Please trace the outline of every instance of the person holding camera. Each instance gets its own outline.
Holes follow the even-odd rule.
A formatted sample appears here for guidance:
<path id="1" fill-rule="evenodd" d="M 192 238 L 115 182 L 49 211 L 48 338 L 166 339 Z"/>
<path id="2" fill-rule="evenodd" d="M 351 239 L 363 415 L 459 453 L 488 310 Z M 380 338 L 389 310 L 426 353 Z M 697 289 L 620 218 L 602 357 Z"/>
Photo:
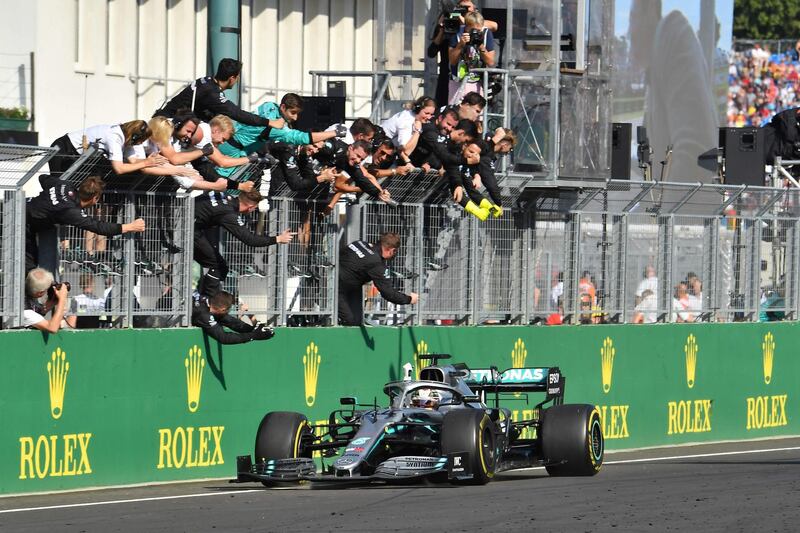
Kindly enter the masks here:
<path id="1" fill-rule="evenodd" d="M 493 67 L 495 63 L 495 50 L 493 33 L 485 25 L 485 21 L 482 15 L 476 11 L 470 11 L 464 17 L 465 25 L 450 40 L 449 58 L 452 78 L 449 83 L 449 96 L 448 101 L 450 105 L 459 105 L 464 94 L 474 91 L 482 95 L 484 92 L 481 83 L 481 75 L 473 73 L 471 69 Z"/>
<path id="2" fill-rule="evenodd" d="M 192 316 L 192 325 L 199 327 L 212 338 L 225 345 L 246 343 L 252 340 L 266 340 L 274 337 L 274 330 L 265 324 L 249 324 L 234 316 L 229 313 L 234 301 L 233 295 L 223 290 L 210 297 L 204 296 L 196 292 L 194 298 Z M 234 331 L 226 331 L 226 327 Z"/>
<path id="3" fill-rule="evenodd" d="M 58 332 L 65 314 L 67 306 L 68 293 L 70 289 L 69 283 L 55 283 L 52 273 L 42 268 L 36 268 L 28 272 L 25 281 L 25 288 L 26 292 L 25 307 L 23 315 L 23 328 L 33 328 L 50 333 Z M 52 315 L 49 320 L 44 317 L 52 311 Z"/>

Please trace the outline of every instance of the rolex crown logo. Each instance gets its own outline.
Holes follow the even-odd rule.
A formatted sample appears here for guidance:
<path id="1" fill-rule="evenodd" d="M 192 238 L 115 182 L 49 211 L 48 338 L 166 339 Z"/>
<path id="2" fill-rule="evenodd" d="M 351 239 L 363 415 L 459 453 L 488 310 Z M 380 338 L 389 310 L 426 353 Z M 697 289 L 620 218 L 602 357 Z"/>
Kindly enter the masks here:
<path id="1" fill-rule="evenodd" d="M 303 357 L 304 373 L 305 393 L 306 403 L 308 407 L 313 406 L 315 402 L 320 362 L 321 364 L 321 357 L 318 352 L 318 347 L 313 341 L 306 347 L 306 353 Z"/>
<path id="2" fill-rule="evenodd" d="M 611 389 L 612 383 L 613 366 L 615 355 L 615 348 L 613 345 L 613 341 L 610 337 L 606 337 L 600 350 L 601 356 L 601 372 L 603 389 L 604 393 L 608 393 Z"/>
<path id="3" fill-rule="evenodd" d="M 695 383 L 698 346 L 694 335 L 690 334 L 687 339 L 684 349 L 685 353 L 687 386 L 692 389 Z"/>
<path id="4" fill-rule="evenodd" d="M 771 382 L 775 344 L 774 338 L 771 332 L 768 332 L 764 337 L 762 344 L 763 370 L 765 383 L 768 384 Z"/>
<path id="5" fill-rule="evenodd" d="M 527 351 L 524 343 L 521 338 L 518 338 L 511 353 L 512 363 L 513 368 L 524 368 L 527 356 Z"/>
<path id="6" fill-rule="evenodd" d="M 193 413 L 197 411 L 199 407 L 200 396 L 202 384 L 202 379 L 205 362 L 201 351 L 196 344 L 189 351 L 184 363 L 186 369 L 187 391 L 187 402 L 189 411 Z"/>
<path id="7" fill-rule="evenodd" d="M 51 416 L 55 419 L 59 419 L 63 413 L 63 406 L 66 384 L 67 375 L 69 371 L 70 364 L 66 360 L 66 353 L 59 348 L 52 352 L 51 359 L 47 364 L 47 369 L 49 380 L 49 391 Z"/>
<path id="8" fill-rule="evenodd" d="M 416 347 L 416 350 L 414 354 L 414 366 L 416 378 L 418 381 L 422 365 L 419 356 L 424 355 L 429 353 L 429 349 L 427 344 L 424 340 L 420 340 Z"/>

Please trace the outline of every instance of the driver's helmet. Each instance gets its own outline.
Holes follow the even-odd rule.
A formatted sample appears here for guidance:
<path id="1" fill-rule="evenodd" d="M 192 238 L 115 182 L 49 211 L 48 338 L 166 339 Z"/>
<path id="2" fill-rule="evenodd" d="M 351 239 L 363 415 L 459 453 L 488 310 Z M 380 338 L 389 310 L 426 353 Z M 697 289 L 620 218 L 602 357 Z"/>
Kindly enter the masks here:
<path id="1" fill-rule="evenodd" d="M 438 407 L 441 400 L 441 396 L 440 391 L 430 388 L 424 387 L 415 390 L 412 394 L 411 399 L 411 404 L 413 407 L 435 409 Z"/>

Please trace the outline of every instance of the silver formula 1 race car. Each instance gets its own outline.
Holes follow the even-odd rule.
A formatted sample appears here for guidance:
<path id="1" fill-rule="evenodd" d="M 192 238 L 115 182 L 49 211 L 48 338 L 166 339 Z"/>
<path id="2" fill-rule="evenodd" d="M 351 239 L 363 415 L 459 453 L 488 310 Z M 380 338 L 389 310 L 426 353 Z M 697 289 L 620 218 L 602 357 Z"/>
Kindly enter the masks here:
<path id="1" fill-rule="evenodd" d="M 464 364 L 440 365 L 438 361 L 450 358 L 446 353 L 419 356 L 432 363 L 420 371 L 420 379 L 389 382 L 383 389 L 389 398 L 389 407 L 358 404 L 354 397 L 341 398 L 342 408 L 331 413 L 328 424 L 312 426 L 303 414 L 292 412 L 269 412 L 261 421 L 255 440 L 255 464 L 249 455 L 237 457 L 237 482 L 259 481 L 268 486 L 280 483 L 302 481 L 395 481 L 426 477 L 442 481 L 485 485 L 497 472 L 542 465 L 551 476 L 591 476 L 600 470 L 604 455 L 604 441 L 599 413 L 594 406 L 585 404 L 563 404 L 565 379 L 558 368 L 513 368 L 500 372 L 497 368 L 470 369 Z M 531 418 L 513 421 L 509 409 L 499 406 L 503 399 L 524 399 L 532 392 L 542 392 L 546 397 L 531 410 L 523 411 Z M 314 452 L 319 452 L 321 469 L 313 458 Z"/>

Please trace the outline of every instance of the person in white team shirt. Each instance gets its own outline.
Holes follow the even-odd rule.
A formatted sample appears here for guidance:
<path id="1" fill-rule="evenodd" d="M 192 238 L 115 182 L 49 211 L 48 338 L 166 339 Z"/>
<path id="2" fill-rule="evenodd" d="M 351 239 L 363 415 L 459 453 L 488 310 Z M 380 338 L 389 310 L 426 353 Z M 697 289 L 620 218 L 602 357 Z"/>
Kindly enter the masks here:
<path id="1" fill-rule="evenodd" d="M 422 125 L 430 121 L 436 110 L 436 102 L 430 97 L 422 96 L 405 109 L 382 122 L 381 126 L 386 134 L 398 148 L 398 154 L 400 161 L 404 164 L 410 162 L 410 155 L 416 147 L 420 137 Z"/>
<path id="2" fill-rule="evenodd" d="M 91 144 L 102 150 L 109 161 L 115 174 L 124 174 L 163 164 L 167 161 L 162 155 L 155 153 L 134 163 L 127 163 L 124 159 L 124 149 L 142 144 L 151 137 L 152 132 L 144 120 L 135 120 L 120 124 L 92 126 L 86 129 L 70 132 L 55 140 L 50 146 L 59 148 L 59 153 L 49 161 L 51 175 L 59 176 L 65 172 L 85 150 Z"/>
<path id="3" fill-rule="evenodd" d="M 170 162 L 162 166 L 143 169 L 142 173 L 157 176 L 172 176 L 179 185 L 186 189 L 223 191 L 227 189 L 252 190 L 252 182 L 238 183 L 218 176 L 213 170 L 213 165 L 224 166 L 237 166 L 248 162 L 250 158 L 233 158 L 226 156 L 215 148 L 233 135 L 233 123 L 228 117 L 222 116 L 215 117 L 209 124 L 200 121 L 191 114 L 184 117 L 176 116 L 176 123 L 163 116 L 153 117 L 149 123 L 153 135 L 147 142 L 126 151 L 126 158 L 130 161 L 139 161 L 154 153 L 161 153 Z M 180 126 L 176 131 L 175 125 Z"/>

